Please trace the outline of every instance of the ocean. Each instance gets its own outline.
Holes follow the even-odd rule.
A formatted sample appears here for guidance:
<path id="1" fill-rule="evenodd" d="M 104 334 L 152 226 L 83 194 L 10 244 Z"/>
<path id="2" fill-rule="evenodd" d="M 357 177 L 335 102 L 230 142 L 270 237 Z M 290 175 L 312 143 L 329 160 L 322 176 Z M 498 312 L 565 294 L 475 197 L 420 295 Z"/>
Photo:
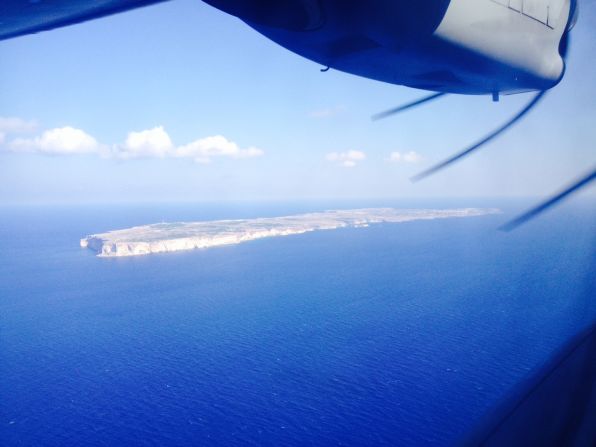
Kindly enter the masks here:
<path id="1" fill-rule="evenodd" d="M 380 445 L 421 446 L 458 444 L 486 414 L 545 363 L 567 340 L 596 321 L 596 208 L 586 200 L 571 201 L 510 234 L 496 229 L 528 202 L 476 200 L 402 202 L 397 201 L 51 206 L 0 207 L 0 444 L 4 446 L 239 446 Z M 428 207 L 495 206 L 504 209 L 504 215 L 377 225 L 266 239 L 212 249 L 125 258 L 99 258 L 79 247 L 79 239 L 88 234 L 154 222 L 274 216 L 364 206 Z"/>

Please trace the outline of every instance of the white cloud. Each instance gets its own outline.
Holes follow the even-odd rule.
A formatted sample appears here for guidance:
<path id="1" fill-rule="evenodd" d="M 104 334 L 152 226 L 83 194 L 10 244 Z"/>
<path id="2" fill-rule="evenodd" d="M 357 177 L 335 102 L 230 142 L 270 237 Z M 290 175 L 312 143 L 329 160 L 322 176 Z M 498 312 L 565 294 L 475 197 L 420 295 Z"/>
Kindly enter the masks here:
<path id="1" fill-rule="evenodd" d="M 237 158 L 251 158 L 263 156 L 265 153 L 264 151 L 258 148 L 252 146 L 246 149 L 241 149 L 238 155 L 237 154 Z"/>
<path id="2" fill-rule="evenodd" d="M 45 131 L 40 136 L 33 138 L 19 138 L 12 140 L 9 144 L 9 149 L 16 152 L 38 152 L 48 154 L 64 155 L 69 154 L 83 154 L 96 153 L 100 152 L 102 148 L 94 138 L 81 130 L 67 126 L 68 127 L 57 128 Z"/>
<path id="3" fill-rule="evenodd" d="M 159 126 L 154 128 L 137 132 L 130 132 L 123 145 L 116 145 L 114 148 L 114 153 L 117 157 L 125 159 L 136 158 L 163 158 L 172 154 L 174 147 L 169 136 L 162 126 Z"/>
<path id="4" fill-rule="evenodd" d="M 404 161 L 408 163 L 416 163 L 420 162 L 423 158 L 421 155 L 413 151 L 408 151 L 403 157 Z"/>
<path id="5" fill-rule="evenodd" d="M 410 151 L 406 153 L 392 152 L 388 158 L 388 161 L 395 163 L 410 163 L 412 164 L 417 163 L 423 160 L 423 157 L 419 154 L 413 151 Z"/>
<path id="6" fill-rule="evenodd" d="M 330 118 L 338 115 L 345 111 L 345 106 L 334 106 L 336 107 L 326 108 L 320 109 L 309 112 L 309 117 L 317 119 L 321 119 Z"/>
<path id="7" fill-rule="evenodd" d="M 346 152 L 334 152 L 327 154 L 326 158 L 328 161 L 337 163 L 344 167 L 349 168 L 355 167 L 359 161 L 363 161 L 366 157 L 365 153 L 355 150 L 351 150 Z"/>
<path id="8" fill-rule="evenodd" d="M 194 159 L 198 163 L 209 163 L 213 157 L 226 157 L 239 159 L 242 158 L 249 158 L 258 157 L 265 154 L 262 150 L 254 147 L 250 147 L 246 149 L 241 149 L 235 142 L 231 141 L 220 135 L 217 135 L 196 140 L 190 143 L 177 148 L 174 155 L 177 157 L 186 157 Z"/>
<path id="9" fill-rule="evenodd" d="M 83 131 L 69 126 L 47 130 L 37 137 L 8 139 L 9 133 L 33 128 L 32 122 L 26 122 L 17 118 L 0 118 L 0 141 L 0 145 L 4 143 L 6 148 L 14 152 L 29 152 L 62 155 L 87 154 L 95 153 L 106 158 L 112 157 L 121 159 L 156 158 L 190 158 L 200 163 L 208 163 L 215 157 L 225 157 L 233 159 L 241 159 L 259 157 L 264 155 L 264 151 L 255 147 L 241 148 L 234 142 L 220 135 L 198 139 L 188 144 L 176 147 L 162 125 L 151 129 L 129 132 L 123 144 L 116 144 L 111 147 L 100 143 L 90 135 Z"/>
<path id="10" fill-rule="evenodd" d="M 35 131 L 37 127 L 37 123 L 34 121 L 27 121 L 20 118 L 14 117 L 0 117 L 0 134 L 4 135 L 14 133 L 26 133 Z"/>
<path id="11" fill-rule="evenodd" d="M 402 154 L 399 152 L 392 152 L 389 157 L 388 160 L 389 161 L 395 163 L 402 161 Z"/>

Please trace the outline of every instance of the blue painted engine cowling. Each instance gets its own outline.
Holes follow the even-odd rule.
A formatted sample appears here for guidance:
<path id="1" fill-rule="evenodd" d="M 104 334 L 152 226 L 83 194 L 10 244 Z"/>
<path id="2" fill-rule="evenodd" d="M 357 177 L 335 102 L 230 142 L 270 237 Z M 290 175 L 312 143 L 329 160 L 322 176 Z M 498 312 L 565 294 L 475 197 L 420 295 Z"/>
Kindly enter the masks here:
<path id="1" fill-rule="evenodd" d="M 432 34 L 441 21 L 451 0 L 421 0 L 414 2 L 407 0 L 261 0 L 203 0 L 209 4 L 252 24 L 293 31 L 310 31 L 318 29 L 325 24 L 348 31 L 367 34 L 388 44 L 394 44 Z"/>
<path id="2" fill-rule="evenodd" d="M 323 24 L 321 4 L 318 0 L 247 0 L 243 1 L 225 0 L 203 0 L 207 3 L 223 11 L 240 18 L 245 21 L 276 28 L 286 29 L 292 31 L 305 31 L 315 29 Z"/>

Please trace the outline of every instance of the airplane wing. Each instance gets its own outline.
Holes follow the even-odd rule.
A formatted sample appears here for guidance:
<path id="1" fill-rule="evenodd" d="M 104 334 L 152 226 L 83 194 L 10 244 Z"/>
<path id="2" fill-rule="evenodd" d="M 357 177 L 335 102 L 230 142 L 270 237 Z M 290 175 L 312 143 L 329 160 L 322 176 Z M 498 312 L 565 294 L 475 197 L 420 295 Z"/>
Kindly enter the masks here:
<path id="1" fill-rule="evenodd" d="M 169 0 L 27 0 L 1 0 L 0 5 L 0 40 L 6 39 L 78 23 L 97 18 Z"/>

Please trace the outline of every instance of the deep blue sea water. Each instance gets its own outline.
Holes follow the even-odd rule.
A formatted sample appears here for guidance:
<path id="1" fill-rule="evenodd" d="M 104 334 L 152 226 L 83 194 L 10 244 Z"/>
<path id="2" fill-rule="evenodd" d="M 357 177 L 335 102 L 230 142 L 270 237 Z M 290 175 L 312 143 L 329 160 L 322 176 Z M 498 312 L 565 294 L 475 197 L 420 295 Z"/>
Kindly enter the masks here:
<path id="1" fill-rule="evenodd" d="M 137 205 L 0 208 L 0 444 L 4 446 L 223 445 L 296 446 L 319 445 L 453 445 L 520 382 L 542 365 L 567 339 L 596 320 L 596 208 L 585 200 L 567 204 L 511 234 L 495 230 L 521 202 L 465 201 L 430 203 L 371 202 L 343 203 Z M 404 206 L 501 206 L 506 214 L 466 219 L 423 221 L 320 232 L 197 251 L 117 259 L 100 259 L 77 245 L 84 234 L 162 221 L 272 216 L 325 209 L 399 205 Z"/>

